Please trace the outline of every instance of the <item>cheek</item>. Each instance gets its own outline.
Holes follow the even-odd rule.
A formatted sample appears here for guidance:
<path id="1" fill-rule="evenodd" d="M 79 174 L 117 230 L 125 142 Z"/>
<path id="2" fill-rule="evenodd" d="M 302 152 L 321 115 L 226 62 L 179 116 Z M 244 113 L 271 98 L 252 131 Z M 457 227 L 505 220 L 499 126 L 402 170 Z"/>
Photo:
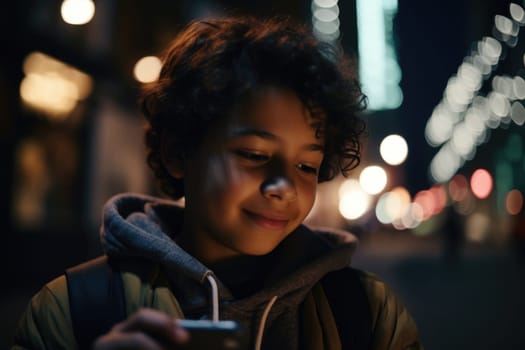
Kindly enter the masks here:
<path id="1" fill-rule="evenodd" d="M 194 168 L 192 173 L 196 175 L 195 178 L 199 178 L 195 182 L 201 186 L 201 192 L 205 195 L 210 195 L 222 192 L 233 180 L 237 175 L 229 163 L 231 163 L 226 157 L 218 155 L 208 155 L 206 158 L 206 162 Z"/>
<path id="2" fill-rule="evenodd" d="M 308 182 L 310 183 L 306 183 L 301 186 L 301 194 L 302 192 L 301 201 L 302 201 L 301 205 L 304 211 L 305 211 L 309 212 L 313 206 L 315 199 L 317 191 L 317 183 L 315 182 L 316 183 Z"/>
<path id="3" fill-rule="evenodd" d="M 202 190 L 205 195 L 219 197 L 236 197 L 241 196 L 243 192 L 250 190 L 254 187 L 252 186 L 257 180 L 254 175 L 238 166 L 234 159 L 224 156 L 210 157 L 207 163 L 206 169 L 202 175 Z"/>

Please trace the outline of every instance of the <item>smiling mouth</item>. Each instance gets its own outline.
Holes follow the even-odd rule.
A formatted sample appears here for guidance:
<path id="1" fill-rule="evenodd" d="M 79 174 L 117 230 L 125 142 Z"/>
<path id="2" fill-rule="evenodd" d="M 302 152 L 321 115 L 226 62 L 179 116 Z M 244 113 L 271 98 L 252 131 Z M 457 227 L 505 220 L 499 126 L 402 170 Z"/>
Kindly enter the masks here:
<path id="1" fill-rule="evenodd" d="M 249 218 L 253 220 L 256 224 L 266 229 L 277 230 L 282 230 L 288 225 L 289 219 L 279 218 L 272 218 L 258 214 L 249 211 L 245 211 Z"/>

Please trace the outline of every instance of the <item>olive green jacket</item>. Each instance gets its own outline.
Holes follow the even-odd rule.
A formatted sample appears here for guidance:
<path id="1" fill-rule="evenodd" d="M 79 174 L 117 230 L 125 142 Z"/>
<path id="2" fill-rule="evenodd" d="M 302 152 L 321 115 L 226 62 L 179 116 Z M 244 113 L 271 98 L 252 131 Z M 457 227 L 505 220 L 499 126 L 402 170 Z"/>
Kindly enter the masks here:
<path id="1" fill-rule="evenodd" d="M 127 257 L 143 259 L 148 264 L 158 267 L 157 272 L 146 277 L 137 269 L 123 269 L 123 280 L 128 316 L 141 307 L 156 308 L 176 317 L 196 319 L 208 317 L 210 303 L 220 308 L 218 317 L 237 321 L 243 329 L 241 343 L 246 349 L 260 343 L 262 349 L 296 349 L 303 347 L 316 350 L 341 348 L 335 321 L 319 281 L 330 272 L 349 267 L 357 239 L 348 233 L 329 230 L 312 230 L 302 224 L 288 235 L 271 253 L 263 257 L 244 256 L 234 262 L 234 266 L 206 266 L 177 244 L 177 233 L 183 218 L 183 210 L 173 202 L 143 195 L 123 194 L 111 199 L 105 206 L 101 240 L 104 251 L 109 258 L 123 262 Z M 15 339 L 15 349 L 75 349 L 69 309 L 66 278 L 60 277 L 44 287 L 31 301 L 20 322 Z M 390 290 L 373 275 L 362 273 L 363 285 L 368 294 L 372 319 L 372 348 L 380 350 L 393 349 L 419 349 L 416 327 L 408 312 Z M 235 290 L 235 285 L 244 282 L 257 288 L 241 297 Z M 249 261 L 257 260 L 255 265 L 265 269 L 251 268 Z M 210 289 L 216 288 L 216 297 L 210 298 Z M 264 331 L 262 339 L 257 335 Z"/>
<path id="2" fill-rule="evenodd" d="M 76 349 L 76 342 L 72 330 L 66 281 L 65 276 L 60 276 L 46 285 L 32 299 L 20 320 L 12 350 L 29 349 Z M 372 349 L 379 350 L 423 349 L 418 340 L 416 325 L 407 311 L 390 289 L 372 274 L 364 273 L 362 280 L 369 297 L 372 314 L 373 333 L 372 338 Z M 303 343 L 308 347 L 304 350 L 341 350 L 337 329 L 321 285 L 317 283 L 307 295 L 303 305 L 303 325 L 305 338 Z M 185 317 L 177 300 L 160 277 L 156 281 L 144 282 L 135 274 L 127 272 L 122 275 L 125 293 L 127 314 L 131 314 L 143 306 L 158 309 L 178 318 Z"/>

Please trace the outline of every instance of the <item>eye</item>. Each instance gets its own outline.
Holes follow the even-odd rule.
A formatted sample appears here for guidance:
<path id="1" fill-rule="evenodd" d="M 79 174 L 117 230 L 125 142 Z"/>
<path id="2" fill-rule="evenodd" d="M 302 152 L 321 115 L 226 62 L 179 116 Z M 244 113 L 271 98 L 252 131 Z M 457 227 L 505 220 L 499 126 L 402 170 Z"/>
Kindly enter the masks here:
<path id="1" fill-rule="evenodd" d="M 246 150 L 238 150 L 234 152 L 240 157 L 246 160 L 248 160 L 254 162 L 263 162 L 268 160 L 269 156 L 268 155 Z"/>
<path id="2" fill-rule="evenodd" d="M 298 167 L 300 170 L 308 174 L 317 175 L 318 173 L 318 169 L 314 167 L 307 165 L 303 164 L 299 164 Z"/>

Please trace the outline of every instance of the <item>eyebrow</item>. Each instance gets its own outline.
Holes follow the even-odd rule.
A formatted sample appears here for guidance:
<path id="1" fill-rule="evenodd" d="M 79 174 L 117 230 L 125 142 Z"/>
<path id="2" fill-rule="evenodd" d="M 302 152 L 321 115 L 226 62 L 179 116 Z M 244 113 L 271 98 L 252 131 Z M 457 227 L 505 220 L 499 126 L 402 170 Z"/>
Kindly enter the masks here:
<path id="1" fill-rule="evenodd" d="M 231 136 L 234 137 L 251 136 L 255 136 L 270 140 L 277 140 L 277 138 L 274 134 L 261 130 L 253 128 L 247 127 L 241 127 L 234 129 Z"/>
<path id="2" fill-rule="evenodd" d="M 253 128 L 247 127 L 240 127 L 232 131 L 231 136 L 232 137 L 254 136 L 262 138 L 266 140 L 274 141 L 278 141 L 277 136 L 269 132 Z M 323 152 L 324 150 L 323 145 L 316 143 L 308 144 L 303 146 L 303 149 L 309 151 L 314 151 Z"/>

